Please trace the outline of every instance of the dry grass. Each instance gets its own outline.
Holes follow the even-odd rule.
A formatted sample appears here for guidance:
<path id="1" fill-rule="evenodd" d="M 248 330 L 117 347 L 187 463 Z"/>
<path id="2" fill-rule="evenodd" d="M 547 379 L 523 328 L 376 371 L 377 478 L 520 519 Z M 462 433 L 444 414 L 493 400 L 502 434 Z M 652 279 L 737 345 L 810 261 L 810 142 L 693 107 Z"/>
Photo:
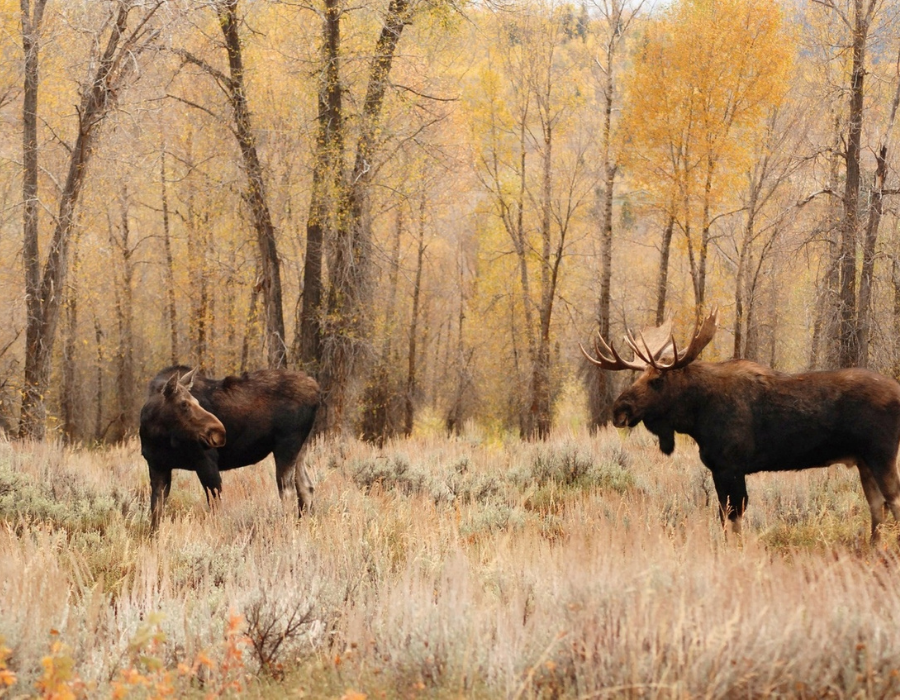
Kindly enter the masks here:
<path id="1" fill-rule="evenodd" d="M 56 445 L 0 443 L 0 635 L 11 652 L 4 662 L 18 677 L 8 693 L 49 696 L 47 658 L 54 674 L 71 661 L 70 679 L 51 677 L 54 684 L 91 697 L 164 697 L 167 687 L 178 696 L 341 697 L 350 689 L 374 697 L 796 697 L 884 697 L 900 694 L 900 592 L 895 542 L 878 551 L 866 545 L 868 515 L 855 472 L 839 467 L 796 474 L 749 477 L 750 505 L 743 544 L 725 541 L 717 521 L 712 486 L 691 442 L 680 443 L 674 458 L 662 457 L 648 433 L 607 431 L 597 437 L 560 435 L 545 444 L 428 438 L 393 443 L 380 450 L 354 441 L 316 443 L 307 458 L 317 486 L 316 513 L 299 523 L 278 503 L 271 463 L 226 474 L 223 505 L 210 514 L 194 475 L 178 472 L 160 536 L 148 536 L 146 468 L 136 443 L 104 451 L 66 450 Z"/>

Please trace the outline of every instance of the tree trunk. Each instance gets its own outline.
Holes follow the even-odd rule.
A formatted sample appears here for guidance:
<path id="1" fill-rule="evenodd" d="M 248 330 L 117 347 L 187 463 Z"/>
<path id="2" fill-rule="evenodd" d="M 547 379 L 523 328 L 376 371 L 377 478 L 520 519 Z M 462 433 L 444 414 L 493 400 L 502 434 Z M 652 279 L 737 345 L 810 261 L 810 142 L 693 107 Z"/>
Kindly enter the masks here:
<path id="1" fill-rule="evenodd" d="M 664 229 L 661 244 L 661 250 L 659 268 L 657 278 L 657 299 L 656 316 L 655 321 L 657 326 L 662 325 L 665 321 L 667 293 L 669 262 L 671 250 L 671 243 L 674 231 L 675 219 L 674 215 L 669 214 L 666 226 Z"/>
<path id="2" fill-rule="evenodd" d="M 170 330 L 171 346 L 170 361 L 173 366 L 179 363 L 177 316 L 177 305 L 175 283 L 174 261 L 172 252 L 168 203 L 166 171 L 166 151 L 164 146 L 161 153 L 161 185 L 163 232 L 163 240 L 166 263 L 166 274 L 168 309 L 168 319 Z"/>
<path id="3" fill-rule="evenodd" d="M 458 258 L 458 274 L 459 304 L 457 320 L 457 335 L 455 368 L 456 378 L 454 383 L 452 403 L 447 415 L 446 426 L 448 434 L 459 435 L 462 431 L 467 416 L 466 405 L 466 397 L 470 384 L 468 365 L 473 355 L 473 350 L 466 350 L 464 337 L 464 324 L 466 316 L 466 308 L 463 281 L 463 261 L 460 249 L 460 254 Z M 448 318 L 448 329 L 447 338 L 448 352 L 452 334 L 451 325 Z M 524 419 L 524 411 L 520 411 L 520 420 Z M 449 365 L 449 357 L 444 362 Z M 514 341 L 515 345 L 515 330 L 513 330 Z"/>
<path id="4" fill-rule="evenodd" d="M 380 124 L 382 109 L 394 56 L 404 28 L 409 21 L 408 0 L 391 0 L 386 18 L 374 50 L 361 117 L 354 166 L 349 180 L 342 189 L 341 205 L 338 212 L 328 303 L 329 326 L 323 339 L 323 359 L 319 377 L 325 399 L 325 410 L 317 414 L 317 423 L 330 433 L 342 430 L 349 382 L 354 370 L 354 363 L 363 354 L 363 345 L 370 335 L 368 304 L 372 247 L 368 196 L 373 173 L 372 165 Z"/>
<path id="5" fill-rule="evenodd" d="M 363 418 L 360 432 L 364 440 L 374 442 L 381 447 L 387 438 L 396 432 L 396 421 L 391 410 L 397 392 L 395 384 L 396 375 L 392 371 L 392 342 L 394 329 L 400 262 L 400 252 L 404 223 L 403 212 L 405 203 L 401 202 L 397 209 L 397 214 L 394 239 L 390 256 L 388 275 L 388 292 L 383 329 L 382 344 L 375 368 L 370 374 L 362 399 Z"/>
<path id="6" fill-rule="evenodd" d="M 23 50 L 24 54 L 23 142 L 23 259 L 25 275 L 26 320 L 26 347 L 30 352 L 39 346 L 42 315 L 40 285 L 38 172 L 37 116 L 38 102 L 40 31 L 46 0 L 36 0 L 32 9 L 29 0 L 21 0 Z M 38 438 L 43 437 L 45 413 L 43 387 L 38 384 L 39 374 L 35 366 L 26 372 L 25 393 L 23 400 L 20 435 Z"/>
<path id="7" fill-rule="evenodd" d="M 839 324 L 836 314 L 840 280 L 840 260 L 839 242 L 833 240 L 831 248 L 832 253 L 828 268 L 818 288 L 816 303 L 816 320 L 814 325 L 809 366 L 813 369 L 834 369 L 839 365 L 838 345 L 828 341 L 837 335 Z"/>
<path id="8" fill-rule="evenodd" d="M 96 349 L 96 380 L 95 389 L 96 399 L 94 429 L 94 440 L 98 442 L 103 439 L 103 413 L 104 391 L 103 375 L 105 366 L 105 362 L 103 350 L 103 331 L 99 319 L 94 315 L 94 325 Z"/>
<path id="9" fill-rule="evenodd" d="M 618 39 L 615 31 L 607 46 L 605 72 L 606 78 L 603 97 L 603 121 L 601 143 L 601 171 L 604 175 L 604 186 L 601 194 L 600 213 L 600 290 L 597 308 L 597 330 L 604 339 L 609 339 L 610 329 L 611 280 L 612 268 L 612 224 L 614 187 L 618 164 L 611 163 L 611 123 L 615 87 L 614 70 L 614 58 Z M 611 421 L 612 391 L 612 375 L 590 363 L 584 363 L 583 372 L 588 384 L 587 388 L 591 430 L 596 430 Z M 621 9 L 614 3 L 615 14 L 609 21 L 618 23 Z"/>
<path id="10" fill-rule="evenodd" d="M 550 329 L 555 292 L 554 281 L 551 277 L 553 272 L 551 257 L 552 157 L 553 133 L 550 115 L 542 110 L 543 151 L 542 156 L 541 221 L 541 297 L 539 313 L 538 346 L 533 366 L 531 414 L 531 436 L 543 439 L 549 436 L 552 419 L 552 405 L 550 379 L 551 368 L 550 345 Z M 546 87 L 544 108 L 549 112 L 550 92 L 549 75 Z"/>
<path id="11" fill-rule="evenodd" d="M 60 403 L 63 435 L 67 444 L 74 444 L 78 432 L 77 409 L 77 372 L 76 367 L 78 311 L 78 299 L 77 288 L 73 281 L 67 286 L 66 303 L 66 336 L 63 349 L 62 366 L 62 386 Z M 73 270 L 78 271 L 78 248 L 76 239 L 73 243 Z"/>
<path id="12" fill-rule="evenodd" d="M 883 211 L 883 192 L 887 169 L 886 161 L 887 147 L 885 143 L 876 154 L 877 161 L 874 186 L 871 195 L 870 207 L 864 240 L 857 313 L 856 344 L 858 354 L 856 364 L 861 367 L 868 367 L 868 362 L 871 316 L 870 311 L 877 238 Z"/>
<path id="13" fill-rule="evenodd" d="M 282 301 L 282 288 L 274 225 L 272 221 L 266 198 L 265 184 L 252 127 L 244 83 L 244 71 L 240 35 L 238 29 L 237 8 L 238 0 L 226 0 L 218 6 L 218 13 L 228 55 L 230 74 L 229 96 L 233 113 L 236 134 L 248 180 L 246 195 L 256 230 L 261 262 L 261 281 L 266 323 L 266 341 L 268 366 L 273 368 L 284 367 L 287 361 Z"/>
<path id="14" fill-rule="evenodd" d="M 116 373 L 117 415 L 113 423 L 113 432 L 109 439 L 115 442 L 120 441 L 133 430 L 135 413 L 133 355 L 133 279 L 134 273 L 133 248 L 130 241 L 129 208 L 127 189 L 122 195 L 122 206 L 120 227 L 117 239 L 111 227 L 110 234 L 112 241 L 121 254 L 122 274 L 116 285 L 115 294 L 115 302 L 118 331 L 118 345 L 116 353 Z"/>
<path id="15" fill-rule="evenodd" d="M 890 140 L 900 103 L 900 54 L 898 52 L 896 84 L 889 117 L 876 157 L 876 168 L 871 196 L 863 253 L 863 264 L 860 279 L 859 307 L 857 315 L 858 330 L 859 364 L 863 367 L 868 366 L 868 356 L 871 318 L 870 303 L 872 292 L 877 237 L 884 208 L 884 192 L 888 168 L 887 162 Z"/>
<path id="16" fill-rule="evenodd" d="M 191 352 L 192 364 L 199 368 L 205 368 L 207 349 L 207 321 L 209 301 L 209 278 L 207 262 L 210 235 L 205 217 L 201 217 L 197 211 L 196 200 L 193 184 L 190 184 L 188 195 L 188 211 L 187 222 L 189 243 L 188 254 L 192 292 L 192 300 L 190 326 Z M 188 162 L 193 160 L 189 157 Z"/>
<path id="17" fill-rule="evenodd" d="M 342 101 L 343 95 L 339 69 L 340 47 L 340 25 L 341 11 L 338 0 L 326 0 L 323 22 L 322 66 L 319 85 L 316 148 L 314 160 L 312 189 L 307 224 L 307 237 L 301 312 L 298 322 L 298 338 L 295 345 L 301 366 L 314 373 L 322 362 L 322 341 L 323 253 L 327 232 L 333 232 L 333 211 L 341 198 L 344 143 Z"/>
<path id="18" fill-rule="evenodd" d="M 68 264 L 67 257 L 75 210 L 85 178 L 99 124 L 114 106 L 116 98 L 135 66 L 135 59 L 155 36 L 146 23 L 161 3 L 156 3 L 147 10 L 143 20 L 123 42 L 129 13 L 133 6 L 131 2 L 120 2 L 104 51 L 97 62 L 94 74 L 83 90 L 79 108 L 78 133 L 75 144 L 70 152 L 69 169 L 60 197 L 59 209 L 48 255 L 44 267 L 37 301 L 31 309 L 27 320 L 24 388 L 19 433 L 22 437 L 42 439 L 45 433 L 46 397 L 49 385 L 52 354 Z"/>
<path id="19" fill-rule="evenodd" d="M 868 28 L 868 16 L 863 10 L 863 0 L 853 0 L 855 22 L 852 32 L 852 65 L 848 129 L 846 145 L 846 173 L 843 200 L 843 220 L 841 226 L 840 255 L 839 338 L 839 367 L 849 367 L 857 365 L 860 359 L 856 323 L 857 304 L 856 293 L 856 258 L 860 180 L 860 160 L 864 97 L 865 58 Z"/>
<path id="20" fill-rule="evenodd" d="M 398 205 L 393 245 L 391 250 L 389 263 L 387 307 L 385 313 L 384 336 L 382 340 L 381 357 L 381 363 L 390 363 L 393 350 L 393 338 L 395 323 L 400 266 L 400 252 L 405 223 L 403 214 L 404 208 L 404 202 Z"/>
<path id="21" fill-rule="evenodd" d="M 406 437 L 411 435 L 414 423 L 414 399 L 417 389 L 417 343 L 419 311 L 425 250 L 425 220 L 426 198 L 423 192 L 420 202 L 418 228 L 418 240 L 416 266 L 413 289 L 411 316 L 408 341 L 408 365 L 405 398 L 405 408 L 403 432 Z M 462 290 L 460 286 L 460 293 L 462 296 Z"/>
<path id="22" fill-rule="evenodd" d="M 740 244 L 735 283 L 735 311 L 733 357 L 737 359 L 743 357 L 746 349 L 744 345 L 744 306 L 747 290 L 746 277 L 751 255 L 751 246 L 754 238 L 756 209 L 759 190 L 756 180 L 751 178 L 750 185 L 749 202 L 747 206 L 747 218 L 744 228 L 743 236 Z"/>

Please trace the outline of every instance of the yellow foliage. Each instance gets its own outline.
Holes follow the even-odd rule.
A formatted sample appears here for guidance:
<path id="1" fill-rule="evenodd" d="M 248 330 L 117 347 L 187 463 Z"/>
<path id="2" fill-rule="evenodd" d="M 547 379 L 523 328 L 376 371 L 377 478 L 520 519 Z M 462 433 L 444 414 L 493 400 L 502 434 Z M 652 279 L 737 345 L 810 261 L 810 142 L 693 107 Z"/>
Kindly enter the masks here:
<path id="1" fill-rule="evenodd" d="M 44 700 L 74 700 L 78 698 L 87 697 L 87 688 L 74 669 L 75 662 L 71 655 L 71 649 L 60 641 L 56 640 L 52 643 L 50 654 L 44 657 L 41 662 L 43 672 L 40 678 L 36 681 L 35 686 Z"/>
<path id="2" fill-rule="evenodd" d="M 752 148 L 761 131 L 766 113 L 781 102 L 786 91 L 793 55 L 780 4 L 765 0 L 684 0 L 649 22 L 637 59 L 625 86 L 625 130 L 630 146 L 624 154 L 625 164 L 648 191 L 656 203 L 688 226 L 709 222 L 709 207 L 726 199 L 733 183 L 746 169 Z"/>
<path id="3" fill-rule="evenodd" d="M 348 689 L 344 694 L 340 700 L 366 700 L 367 696 L 366 694 L 354 690 Z"/>
<path id="4" fill-rule="evenodd" d="M 12 653 L 10 649 L 6 647 L 2 638 L 0 638 L 0 697 L 4 696 L 7 689 L 16 684 L 17 680 L 15 673 L 8 669 L 7 664 L 7 660 Z"/>
<path id="5" fill-rule="evenodd" d="M 117 700 L 128 698 L 135 690 L 142 689 L 145 697 L 160 699 L 176 696 L 179 687 L 197 677 L 202 671 L 207 692 L 204 697 L 211 700 L 242 691 L 244 686 L 242 679 L 245 673 L 244 648 L 248 642 L 241 630 L 244 623 L 243 617 L 235 613 L 231 614 L 226 625 L 222 662 L 217 662 L 203 650 L 199 651 L 191 664 L 179 663 L 174 673 L 166 667 L 162 657 L 162 646 L 167 639 L 161 628 L 163 617 L 159 612 L 149 615 L 145 624 L 140 627 L 129 644 L 130 665 L 120 671 L 112 686 L 112 697 Z"/>

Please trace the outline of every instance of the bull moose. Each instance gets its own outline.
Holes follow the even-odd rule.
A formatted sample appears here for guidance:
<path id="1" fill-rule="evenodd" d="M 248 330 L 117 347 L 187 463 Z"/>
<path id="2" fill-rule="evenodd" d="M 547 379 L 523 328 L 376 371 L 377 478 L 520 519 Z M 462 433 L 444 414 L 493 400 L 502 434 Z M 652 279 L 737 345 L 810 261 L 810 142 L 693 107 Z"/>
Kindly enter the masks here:
<path id="1" fill-rule="evenodd" d="M 221 472 L 257 463 L 271 453 L 275 458 L 278 493 L 282 497 L 293 482 L 298 501 L 298 512 L 301 516 L 312 505 L 313 485 L 302 462 L 302 449 L 311 431 L 319 401 L 319 388 L 316 381 L 302 372 L 268 369 L 217 379 L 208 378 L 198 371 L 179 365 L 163 369 L 150 381 L 147 398 L 140 415 L 141 451 L 149 466 L 151 490 L 151 529 L 157 530 L 171 485 L 172 469 L 195 471 L 212 507 L 222 490 Z"/>
<path id="2" fill-rule="evenodd" d="M 641 370 L 638 379 L 617 398 L 611 410 L 616 427 L 635 426 L 641 422 L 658 438 L 662 453 L 673 453 L 676 432 L 690 435 L 698 443 L 700 460 L 711 471 L 720 506 L 720 516 L 731 521 L 733 533 L 741 533 L 741 520 L 748 503 L 745 475 L 765 471 L 798 470 L 841 463 L 857 467 L 871 514 L 872 540 L 876 542 L 886 504 L 896 520 L 900 520 L 900 484 L 896 464 L 900 434 L 900 385 L 892 379 L 861 368 L 786 374 L 747 360 L 704 362 L 696 359 L 717 331 L 717 309 L 698 325 L 687 349 L 680 353 L 672 337 L 670 322 L 637 337 L 628 331 L 626 341 L 635 355 L 633 360 L 625 360 L 598 334 L 594 346 L 596 358 L 581 350 L 592 363 L 606 370 Z"/>

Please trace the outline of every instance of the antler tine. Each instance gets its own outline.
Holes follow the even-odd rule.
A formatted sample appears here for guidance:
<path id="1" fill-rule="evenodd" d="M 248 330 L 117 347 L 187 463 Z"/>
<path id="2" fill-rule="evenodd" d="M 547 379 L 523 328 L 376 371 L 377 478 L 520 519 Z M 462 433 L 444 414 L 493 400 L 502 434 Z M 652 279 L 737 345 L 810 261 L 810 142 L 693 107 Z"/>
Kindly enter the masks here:
<path id="1" fill-rule="evenodd" d="M 631 348 L 635 355 L 637 357 L 643 362 L 645 366 L 653 364 L 651 360 L 644 356 L 644 354 L 640 348 L 631 330 L 626 327 L 626 336 L 625 334 L 626 341 Z"/>
<path id="2" fill-rule="evenodd" d="M 598 332 L 594 340 L 594 345 L 595 351 L 598 355 L 600 357 L 610 362 L 615 362 L 618 358 L 617 354 L 614 348 L 610 347 L 606 342 L 598 330 Z M 614 359 L 610 359 L 611 356 Z"/>
<path id="3" fill-rule="evenodd" d="M 615 349 L 613 345 L 607 343 L 598 332 L 594 344 L 594 349 L 599 359 L 592 357 L 585 349 L 582 344 L 578 343 L 582 352 L 589 361 L 598 366 L 606 370 L 643 369 L 643 365 L 623 360 Z"/>
<path id="4" fill-rule="evenodd" d="M 582 353 L 586 358 L 587 360 L 596 365 L 601 367 L 605 366 L 603 362 L 591 356 L 584 347 L 582 343 L 579 342 L 579 347 Z"/>
<path id="5" fill-rule="evenodd" d="M 677 356 L 669 369 L 675 369 L 683 367 L 695 360 L 700 353 L 712 339 L 717 329 L 717 322 L 718 308 L 716 305 L 712 310 L 706 319 L 700 324 L 697 327 L 689 345 L 681 357 Z"/>
<path id="6" fill-rule="evenodd" d="M 654 352 L 650 348 L 644 336 L 643 331 L 639 335 L 640 340 L 646 353 L 648 364 L 654 368 L 658 368 L 657 359 L 654 355 Z"/>
<path id="7" fill-rule="evenodd" d="M 678 351 L 676 342 L 673 334 L 670 334 L 670 338 L 666 345 L 671 343 L 673 354 L 673 359 L 671 363 L 666 363 L 659 361 L 657 363 L 657 368 L 662 370 L 671 369 L 678 361 Z M 660 352 L 666 347 L 664 345 Z"/>

